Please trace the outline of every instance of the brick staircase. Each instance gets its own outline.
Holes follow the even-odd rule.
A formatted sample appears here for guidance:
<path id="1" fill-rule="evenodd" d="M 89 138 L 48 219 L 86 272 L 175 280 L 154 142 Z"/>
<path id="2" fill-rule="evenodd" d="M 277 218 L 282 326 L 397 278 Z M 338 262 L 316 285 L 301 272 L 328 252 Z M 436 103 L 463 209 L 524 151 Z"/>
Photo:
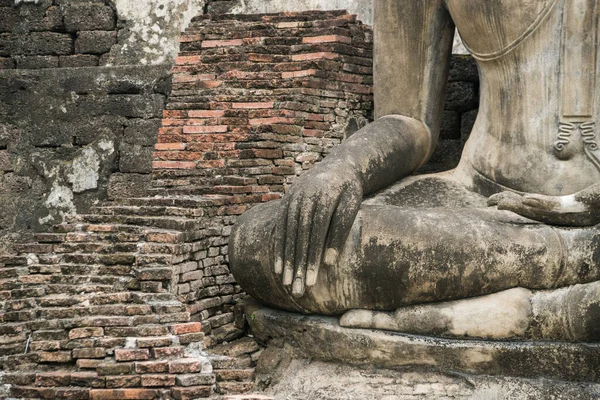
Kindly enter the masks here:
<path id="1" fill-rule="evenodd" d="M 2 278 L 10 279 L 10 287 L 2 286 L 3 293 L 10 292 L 10 298 L 3 301 L 3 323 L 0 327 L 0 350 L 3 356 L 4 382 L 13 386 L 9 395 L 20 398 L 83 398 L 87 399 L 152 398 L 163 392 L 180 399 L 208 397 L 215 386 L 225 394 L 235 388 L 239 393 L 251 390 L 253 370 L 250 363 L 241 375 L 235 360 L 224 364 L 219 358 L 214 373 L 210 360 L 202 350 L 205 344 L 210 345 L 199 322 L 190 322 L 192 315 L 184 297 L 175 294 L 178 288 L 208 271 L 190 260 L 192 255 L 209 252 L 222 232 L 211 230 L 211 213 L 216 212 L 214 203 L 202 198 L 145 198 L 108 202 L 87 215 L 70 216 L 51 233 L 35 235 L 36 243 L 15 246 L 16 250 L 28 256 L 3 256 Z M 235 339 L 243 334 L 223 312 L 208 316 L 204 323 L 206 327 L 221 329 L 224 339 Z M 210 312 L 197 306 L 208 300 L 215 303 L 215 297 L 207 297 L 195 304 L 197 312 Z M 240 288 L 235 286 L 229 307 L 240 294 Z M 230 279 L 228 273 L 207 278 Z M 216 293 L 220 309 L 223 296 Z"/>

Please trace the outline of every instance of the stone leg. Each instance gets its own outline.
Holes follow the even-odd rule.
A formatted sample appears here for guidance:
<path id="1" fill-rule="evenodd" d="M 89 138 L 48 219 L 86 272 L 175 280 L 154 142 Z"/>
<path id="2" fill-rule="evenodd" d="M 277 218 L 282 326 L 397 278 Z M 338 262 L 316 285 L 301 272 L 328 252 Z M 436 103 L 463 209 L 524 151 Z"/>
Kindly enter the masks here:
<path id="1" fill-rule="evenodd" d="M 600 232 L 593 228 L 564 230 L 526 220 L 512 213 L 491 208 L 426 208 L 420 209 L 381 205 L 363 205 L 342 252 L 337 267 L 321 267 L 316 285 L 308 289 L 303 297 L 294 299 L 289 290 L 283 286 L 281 276 L 275 273 L 272 237 L 275 222 L 279 216 L 279 202 L 274 202 L 254 208 L 242 217 L 232 232 L 229 255 L 232 272 L 240 284 L 249 294 L 270 306 L 297 312 L 337 315 L 352 309 L 395 310 L 403 306 L 469 298 L 521 287 L 533 290 L 551 289 L 600 280 L 600 271 L 592 266 L 600 263 Z"/>
<path id="2" fill-rule="evenodd" d="M 344 327 L 390 330 L 405 333 L 432 336 L 465 337 L 489 339 L 531 339 L 573 341 L 600 341 L 600 281 L 560 289 L 534 292 L 520 287 L 493 294 L 476 298 L 443 303 L 402 307 L 394 312 L 383 312 L 367 310 L 352 310 L 343 315 L 340 320 L 340 325 Z"/>

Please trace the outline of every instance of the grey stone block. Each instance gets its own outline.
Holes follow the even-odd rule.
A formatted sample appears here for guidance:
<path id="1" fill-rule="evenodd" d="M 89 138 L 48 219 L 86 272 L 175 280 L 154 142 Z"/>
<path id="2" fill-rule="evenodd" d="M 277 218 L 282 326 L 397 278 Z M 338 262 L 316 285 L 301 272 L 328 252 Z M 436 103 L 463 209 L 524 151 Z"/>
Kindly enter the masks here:
<path id="1" fill-rule="evenodd" d="M 116 116 L 106 115 L 106 116 L 82 118 L 78 117 L 72 118 L 62 123 L 59 130 L 66 136 L 73 139 L 74 145 L 86 145 L 93 142 L 102 136 L 113 137 L 111 136 L 121 137 L 123 130 L 123 126 L 124 118 Z"/>
<path id="2" fill-rule="evenodd" d="M 449 82 L 447 91 L 445 109 L 448 110 L 463 112 L 477 107 L 479 99 L 477 84 L 472 82 L 458 81 L 456 82 Z"/>
<path id="3" fill-rule="evenodd" d="M 10 38 L 9 47 L 10 52 L 15 55 L 63 55 L 72 54 L 73 50 L 73 41 L 70 35 L 66 34 L 51 32 L 31 32 L 33 33 L 22 35 L 14 35 Z M 0 54 L 2 46 L 0 43 Z M 3 40 L 0 37 L 0 42 Z"/>
<path id="4" fill-rule="evenodd" d="M 14 27 L 19 21 L 19 13 L 17 8 L 9 7 L 0 7 L 0 33 L 12 32 Z"/>
<path id="5" fill-rule="evenodd" d="M 103 4 L 86 2 L 84 3 L 77 3 L 71 2 L 60 6 L 63 10 L 65 27 L 68 32 L 86 31 L 95 30 L 105 30 L 107 31 L 115 29 L 115 13 L 113 9 Z"/>
<path id="6" fill-rule="evenodd" d="M 157 142 L 158 130 L 161 126 L 161 119 L 151 119 L 147 120 L 141 119 L 134 119 L 132 120 L 128 120 L 124 135 L 124 143 L 129 144 L 135 144 L 145 146 L 152 146 Z"/>
<path id="7" fill-rule="evenodd" d="M 59 58 L 56 56 L 15 56 L 16 68 L 21 69 L 34 69 L 53 68 L 57 68 L 59 65 Z"/>
<path id="8" fill-rule="evenodd" d="M 120 152 L 119 171 L 126 173 L 148 173 L 152 172 L 152 159 L 153 147 L 144 147 L 137 145 L 125 145 L 121 146 Z"/>
<path id="9" fill-rule="evenodd" d="M 11 69 L 15 68 L 15 62 L 12 58 L 8 58 L 0 57 L 0 69 Z"/>
<path id="10" fill-rule="evenodd" d="M 461 138 L 463 142 L 466 142 L 469 137 L 475 123 L 479 110 L 475 109 L 462 114 L 461 119 Z"/>
<path id="11" fill-rule="evenodd" d="M 75 42 L 75 52 L 78 53 L 101 54 L 109 52 L 111 48 L 117 41 L 117 35 L 116 31 L 82 31 L 77 33 L 77 38 Z"/>
<path id="12" fill-rule="evenodd" d="M 443 114 L 442 122 L 440 130 L 440 140 L 455 139 L 460 139 L 461 135 L 461 117 L 460 113 L 454 111 L 450 111 L 446 110 Z"/>
<path id="13" fill-rule="evenodd" d="M 59 56 L 59 67 L 63 68 L 78 67 L 87 67 L 98 66 L 99 61 L 99 57 L 95 55 L 81 54 L 76 55 L 68 56 Z"/>
<path id="14" fill-rule="evenodd" d="M 451 63 L 449 73 L 449 81 L 464 81 L 479 82 L 479 75 L 477 66 L 476 62 L 474 58 L 468 55 L 454 55 L 451 59 Z"/>
<path id="15" fill-rule="evenodd" d="M 109 176 L 108 195 L 110 199 L 138 197 L 144 196 L 151 185 L 151 176 L 148 174 L 132 174 L 116 173 Z"/>
<path id="16" fill-rule="evenodd" d="M 25 34 L 34 31 L 50 31 L 63 30 L 63 17 L 60 8 L 56 6 L 48 6 L 53 3 L 51 1 L 46 4 L 22 4 L 16 9 L 19 14 L 18 20 L 12 27 L 12 32 Z"/>

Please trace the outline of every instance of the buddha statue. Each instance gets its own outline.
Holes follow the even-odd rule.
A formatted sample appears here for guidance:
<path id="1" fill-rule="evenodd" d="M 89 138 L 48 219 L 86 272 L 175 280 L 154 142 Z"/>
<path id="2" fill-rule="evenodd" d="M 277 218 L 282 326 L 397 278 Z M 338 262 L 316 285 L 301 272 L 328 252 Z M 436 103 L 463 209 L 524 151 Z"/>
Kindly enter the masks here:
<path id="1" fill-rule="evenodd" d="M 576 341 L 600 341 L 600 231 L 596 225 L 600 222 L 600 150 L 597 137 L 600 108 L 598 25 L 600 2 L 593 0 L 376 0 L 375 5 L 374 87 L 376 120 L 346 140 L 314 168 L 300 176 L 282 200 L 257 206 L 242 216 L 231 234 L 229 256 L 232 273 L 246 292 L 270 307 L 301 313 L 341 316 L 341 326 L 382 329 L 429 335 L 499 339 L 538 339 Z M 479 114 L 457 169 L 436 174 L 412 175 L 433 153 L 438 139 L 455 26 L 477 63 L 480 71 L 481 99 Z"/>

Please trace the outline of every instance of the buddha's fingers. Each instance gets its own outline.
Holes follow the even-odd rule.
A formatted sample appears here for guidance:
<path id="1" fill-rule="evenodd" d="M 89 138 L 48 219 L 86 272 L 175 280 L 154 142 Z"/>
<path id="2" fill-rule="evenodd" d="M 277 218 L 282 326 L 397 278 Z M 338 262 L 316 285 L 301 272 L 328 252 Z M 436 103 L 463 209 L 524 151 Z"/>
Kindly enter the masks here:
<path id="1" fill-rule="evenodd" d="M 489 197 L 487 202 L 488 206 L 497 206 L 500 202 L 507 201 L 515 201 L 520 200 L 522 196 L 516 193 L 512 192 L 501 192 L 493 195 Z"/>
<path id="2" fill-rule="evenodd" d="M 290 193 L 291 198 L 289 203 L 285 234 L 285 251 L 284 258 L 283 285 L 288 287 L 292 285 L 293 281 L 295 264 L 297 232 L 300 212 L 300 206 L 302 202 L 302 194 L 296 194 Z"/>
<path id="3" fill-rule="evenodd" d="M 284 257 L 285 249 L 285 232 L 287 224 L 287 220 L 289 204 L 289 197 L 285 197 L 280 205 L 280 213 L 274 228 L 273 237 L 274 270 L 276 274 L 280 275 L 283 274 Z"/>
<path id="4" fill-rule="evenodd" d="M 560 198 L 551 196 L 547 196 L 534 194 L 529 194 L 524 196 L 522 201 L 523 205 L 548 211 L 556 210 L 561 207 L 561 203 Z"/>
<path id="5" fill-rule="evenodd" d="M 311 232 L 311 236 L 308 251 L 308 264 L 306 276 L 306 287 L 314 286 L 317 281 L 318 273 L 323 257 L 328 232 L 329 232 L 332 219 L 335 209 L 338 203 L 338 199 L 332 200 L 330 199 L 327 203 L 315 209 L 314 217 Z"/>
<path id="6" fill-rule="evenodd" d="M 294 277 L 292 289 L 292 295 L 297 298 L 303 297 L 305 290 L 305 282 L 307 266 L 309 243 L 311 239 L 311 230 L 313 222 L 313 217 L 315 209 L 319 199 L 315 199 L 305 195 L 302 202 L 300 204 L 296 243 Z"/>
<path id="7" fill-rule="evenodd" d="M 326 265 L 333 266 L 337 265 L 338 259 L 343 249 L 353 224 L 359 211 L 360 205 L 363 199 L 362 192 L 358 187 L 349 187 L 343 192 L 332 218 L 327 241 L 327 248 L 324 261 Z"/>

